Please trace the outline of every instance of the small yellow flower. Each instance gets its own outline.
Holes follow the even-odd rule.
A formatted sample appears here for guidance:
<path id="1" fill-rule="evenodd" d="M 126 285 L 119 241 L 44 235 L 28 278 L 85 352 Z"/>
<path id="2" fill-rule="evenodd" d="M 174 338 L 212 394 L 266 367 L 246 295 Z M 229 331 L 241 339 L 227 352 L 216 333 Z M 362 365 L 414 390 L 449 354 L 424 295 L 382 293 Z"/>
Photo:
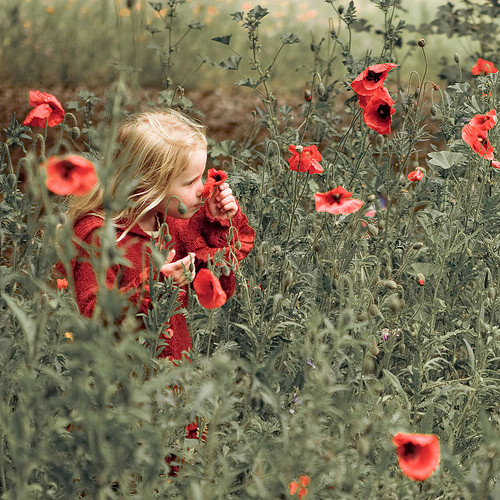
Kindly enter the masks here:
<path id="1" fill-rule="evenodd" d="M 68 339 L 69 342 L 72 342 L 74 340 L 73 337 L 73 333 L 68 331 L 64 333 L 64 337 Z"/>

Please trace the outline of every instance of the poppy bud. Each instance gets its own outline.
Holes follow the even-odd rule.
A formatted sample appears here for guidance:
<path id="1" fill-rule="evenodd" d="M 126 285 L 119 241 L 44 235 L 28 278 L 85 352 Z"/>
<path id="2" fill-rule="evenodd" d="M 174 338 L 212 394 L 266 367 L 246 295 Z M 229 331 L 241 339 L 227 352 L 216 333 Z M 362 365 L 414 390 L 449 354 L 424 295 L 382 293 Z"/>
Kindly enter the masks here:
<path id="1" fill-rule="evenodd" d="M 454 60 L 456 64 L 459 64 L 461 60 L 460 54 L 456 53 L 454 55 Z"/>
<path id="2" fill-rule="evenodd" d="M 424 38 L 420 38 L 422 39 L 419 39 L 418 43 L 419 47 L 423 48 L 423 46 L 424 48 L 426 43 Z"/>
<path id="3" fill-rule="evenodd" d="M 256 262 L 259 267 L 262 267 L 264 264 L 264 258 L 260 253 L 256 258 Z"/>
<path id="4" fill-rule="evenodd" d="M 378 231 L 377 227 L 372 224 L 367 224 L 367 228 L 369 235 L 373 237 L 378 235 Z"/>
<path id="5" fill-rule="evenodd" d="M 392 295 L 387 299 L 387 305 L 390 310 L 394 313 L 398 313 L 401 309 L 403 304 L 398 294 L 396 293 Z"/>
<path id="6" fill-rule="evenodd" d="M 432 105 L 430 109 L 430 112 L 432 116 L 436 116 L 437 114 L 437 107 L 434 105 Z"/>
<path id="7" fill-rule="evenodd" d="M 323 83 L 321 82 L 320 82 L 317 87 L 317 92 L 319 96 L 323 96 L 325 93 L 325 88 Z"/>
<path id="8" fill-rule="evenodd" d="M 492 286 L 488 289 L 487 294 L 490 299 L 494 299 L 496 294 L 496 292 L 495 287 Z"/>
<path id="9" fill-rule="evenodd" d="M 368 311 L 370 315 L 375 316 L 377 316 L 379 313 L 379 309 L 376 304 L 371 304 L 369 307 Z"/>
<path id="10" fill-rule="evenodd" d="M 373 194 L 370 194 L 367 198 L 367 202 L 370 203 L 374 202 L 376 198 L 377 197 Z"/>
<path id="11" fill-rule="evenodd" d="M 303 150 L 303 146 L 299 145 L 298 144 L 295 148 L 297 153 L 300 154 L 301 154 Z"/>
<path id="12" fill-rule="evenodd" d="M 13 189 L 15 189 L 17 186 L 17 178 L 15 174 L 11 173 L 7 175 L 7 182 L 9 186 Z"/>
<path id="13" fill-rule="evenodd" d="M 341 4 L 338 8 L 338 11 L 339 15 L 342 15 L 344 11 L 344 8 Z"/>
<path id="14" fill-rule="evenodd" d="M 385 227 L 385 220 L 382 219 L 378 221 L 378 226 L 380 230 L 383 230 Z"/>
<path id="15" fill-rule="evenodd" d="M 369 320 L 369 313 L 365 311 L 363 311 L 363 312 L 359 314 L 358 319 L 359 322 L 364 322 Z"/>
<path id="16" fill-rule="evenodd" d="M 293 283 L 293 273 L 292 271 L 288 271 L 285 276 L 283 282 L 283 283 L 286 288 L 290 287 Z"/>
<path id="17" fill-rule="evenodd" d="M 438 84 L 434 83 L 433 86 L 433 90 L 436 91 L 436 92 L 440 90 L 440 88 Z"/>
<path id="18" fill-rule="evenodd" d="M 307 102 L 311 101 L 312 97 L 312 94 L 310 90 L 308 88 L 304 93 L 304 98 Z"/>
<path id="19" fill-rule="evenodd" d="M 179 202 L 178 208 L 178 212 L 181 214 L 185 214 L 187 211 L 187 207 L 183 202 Z"/>
<path id="20" fill-rule="evenodd" d="M 414 243 L 412 247 L 414 250 L 418 250 L 422 248 L 423 247 L 423 243 L 421 242 L 417 242 L 415 243 Z"/>
<path id="21" fill-rule="evenodd" d="M 425 284 L 425 278 L 423 274 L 422 273 L 418 273 L 416 276 L 416 280 L 417 282 L 420 286 L 424 286 Z"/>
<path id="22" fill-rule="evenodd" d="M 81 134 L 80 128 L 76 126 L 71 129 L 71 135 L 73 140 L 78 140 Z"/>
<path id="23" fill-rule="evenodd" d="M 235 244 L 236 248 L 236 249 L 240 250 L 242 245 L 241 246 L 241 241 L 238 240 L 238 242 L 237 240 Z"/>
<path id="24" fill-rule="evenodd" d="M 228 266 L 224 265 L 222 268 L 222 274 L 225 276 L 229 276 L 231 272 L 230 268 Z"/>
<path id="25" fill-rule="evenodd" d="M 389 289 L 393 290 L 397 289 L 397 283 L 393 280 L 386 280 L 384 283 L 385 287 Z"/>

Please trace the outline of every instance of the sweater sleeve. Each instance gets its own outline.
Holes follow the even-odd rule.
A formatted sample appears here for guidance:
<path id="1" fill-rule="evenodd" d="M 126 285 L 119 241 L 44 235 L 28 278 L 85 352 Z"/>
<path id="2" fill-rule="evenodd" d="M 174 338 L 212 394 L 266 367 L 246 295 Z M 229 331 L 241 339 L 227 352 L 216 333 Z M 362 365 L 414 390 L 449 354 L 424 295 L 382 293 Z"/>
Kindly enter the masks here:
<path id="1" fill-rule="evenodd" d="M 93 315 L 96 304 L 98 289 L 98 284 L 95 273 L 90 261 L 88 252 L 78 245 L 78 255 L 73 266 L 73 275 L 75 286 L 75 292 L 78 305 L 81 314 L 88 317 Z M 138 272 L 134 278 L 129 280 L 122 286 L 118 288 L 120 292 L 127 294 L 130 302 L 138 306 L 141 312 L 147 312 L 150 304 L 149 289 L 147 284 L 149 272 L 148 267 L 143 270 Z M 106 287 L 110 289 L 116 286 L 121 271 L 120 266 L 116 265 L 109 268 L 106 273 L 106 277 L 105 281 Z M 86 235 L 82 242 L 93 247 L 99 247 L 99 240 L 94 229 Z"/>
<path id="2" fill-rule="evenodd" d="M 249 226 L 247 218 L 238 206 L 238 212 L 231 218 L 217 218 L 211 216 L 205 204 L 189 221 L 186 237 L 187 250 L 195 253 L 197 260 L 197 267 L 206 267 L 208 260 L 217 252 L 222 250 L 227 260 L 233 252 L 238 262 L 247 256 L 254 244 L 254 230 Z M 232 271 L 228 276 L 220 275 L 220 284 L 229 298 L 234 293 L 236 285 L 234 273 Z M 232 226 L 234 234 L 228 242 L 228 238 Z"/>
<path id="3" fill-rule="evenodd" d="M 187 241 L 188 245 L 188 251 L 195 252 L 197 258 L 204 262 L 208 261 L 209 257 L 213 257 L 217 251 L 223 250 L 226 259 L 232 251 L 239 262 L 246 257 L 252 248 L 254 243 L 254 230 L 249 226 L 247 217 L 243 213 L 239 207 L 237 212 L 231 219 L 227 218 L 218 218 L 210 216 L 206 203 L 190 220 L 188 227 Z M 230 241 L 227 240 L 230 233 L 231 225 L 234 233 Z M 239 243 L 234 244 L 233 239 Z"/>

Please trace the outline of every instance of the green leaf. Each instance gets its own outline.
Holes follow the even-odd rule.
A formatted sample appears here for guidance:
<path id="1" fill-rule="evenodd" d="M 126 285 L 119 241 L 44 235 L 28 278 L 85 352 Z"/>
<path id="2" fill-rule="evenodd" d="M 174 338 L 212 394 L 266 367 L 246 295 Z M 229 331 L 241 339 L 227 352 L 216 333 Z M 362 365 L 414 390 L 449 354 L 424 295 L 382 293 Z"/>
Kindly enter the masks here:
<path id="1" fill-rule="evenodd" d="M 254 17 L 258 20 L 263 18 L 264 17 L 269 13 L 268 9 L 264 8 L 259 5 L 252 9 L 248 12 L 248 17 Z"/>
<path id="2" fill-rule="evenodd" d="M 284 33 L 282 37 L 282 43 L 285 44 L 292 44 L 301 43 L 302 41 L 300 38 L 300 36 L 293 33 Z"/>
<path id="3" fill-rule="evenodd" d="M 452 152 L 448 151 L 441 151 L 437 152 L 433 152 L 428 154 L 430 159 L 426 162 L 431 166 L 436 167 L 440 167 L 444 169 L 448 169 L 463 160 L 465 157 L 463 153 Z"/>
<path id="4" fill-rule="evenodd" d="M 400 383 L 398 378 L 387 369 L 382 369 L 385 377 L 393 387 L 401 398 L 405 403 L 407 411 L 410 411 L 411 407 L 410 403 L 407 396 Z"/>
<path id="5" fill-rule="evenodd" d="M 237 56 L 231 56 L 228 58 L 223 60 L 219 63 L 219 67 L 222 69 L 227 70 L 237 70 L 240 62 L 241 61 L 241 57 Z"/>
<path id="6" fill-rule="evenodd" d="M 253 78 L 247 78 L 237 82 L 236 85 L 249 87 L 252 88 L 256 88 L 257 86 Z"/>
<path id="7" fill-rule="evenodd" d="M 223 35 L 225 36 L 220 36 L 212 38 L 211 40 L 214 41 L 221 43 L 225 45 L 229 45 L 230 44 L 230 40 L 232 36 L 233 35 Z"/>
<path id="8" fill-rule="evenodd" d="M 214 158 L 220 156 L 230 156 L 234 148 L 235 140 L 225 140 L 221 142 L 214 145 L 210 150 L 210 157 Z"/>
<path id="9" fill-rule="evenodd" d="M 35 336 L 36 328 L 33 322 L 26 314 L 16 303 L 11 297 L 2 293 L 2 297 L 15 316 L 25 336 L 31 353 L 33 353 L 34 349 Z"/>

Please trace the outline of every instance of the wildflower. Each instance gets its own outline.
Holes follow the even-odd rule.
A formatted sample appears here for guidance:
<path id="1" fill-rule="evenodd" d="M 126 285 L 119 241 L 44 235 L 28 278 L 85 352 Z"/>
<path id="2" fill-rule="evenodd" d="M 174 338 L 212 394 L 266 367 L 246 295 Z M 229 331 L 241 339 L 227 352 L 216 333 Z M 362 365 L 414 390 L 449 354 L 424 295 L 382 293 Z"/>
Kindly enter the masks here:
<path id="1" fill-rule="evenodd" d="M 220 282 L 214 274 L 210 270 L 203 268 L 197 273 L 193 283 L 193 287 L 198 297 L 200 303 L 204 308 L 209 309 L 217 308 L 223 305 L 227 301 L 227 296 L 225 292 L 222 288 Z"/>
<path id="2" fill-rule="evenodd" d="M 289 169 L 294 171 L 307 172 L 310 174 L 321 173 L 325 170 L 323 168 L 319 162 L 323 159 L 316 145 L 313 145 L 304 147 L 298 146 L 290 145 L 288 150 L 293 156 L 288 159 Z"/>
<path id="3" fill-rule="evenodd" d="M 479 126 L 474 126 L 469 123 L 463 127 L 462 132 L 462 139 L 478 154 L 488 160 L 493 160 L 494 156 L 494 150 L 487 138 L 486 131 L 485 129 Z"/>
<path id="4" fill-rule="evenodd" d="M 351 199 L 353 193 L 346 190 L 341 186 L 333 189 L 326 193 L 315 193 L 314 195 L 316 202 L 316 211 L 321 212 L 327 212 L 333 214 L 348 214 L 353 213 L 359 210 L 364 203 L 358 199 Z"/>
<path id="5" fill-rule="evenodd" d="M 308 486 L 310 482 L 309 476 L 305 475 L 301 475 L 297 481 L 293 481 L 289 483 L 289 487 L 290 495 L 295 495 L 298 491 L 298 498 L 301 499 L 305 497 L 308 493 L 306 486 Z"/>
<path id="6" fill-rule="evenodd" d="M 500 162 L 498 161 L 492 161 L 491 166 L 495 168 L 500 169 Z"/>
<path id="7" fill-rule="evenodd" d="M 384 64 L 380 64 L 369 66 L 362 72 L 361 72 L 351 84 L 352 89 L 359 95 L 365 96 L 372 95 L 379 89 L 382 87 L 388 72 L 398 65 L 390 63 L 386 63 Z"/>
<path id="8" fill-rule="evenodd" d="M 221 170 L 209 169 L 208 173 L 208 177 L 203 189 L 202 196 L 205 198 L 210 198 L 212 194 L 215 187 L 223 183 L 228 177 L 227 173 Z"/>
<path id="9" fill-rule="evenodd" d="M 50 157 L 46 162 L 45 166 L 47 174 L 46 184 L 49 190 L 60 195 L 71 195 L 80 196 L 86 194 L 92 190 L 97 182 L 97 177 L 94 166 L 90 161 L 76 155 L 67 155 L 62 157 L 56 156 Z"/>
<path id="10" fill-rule="evenodd" d="M 416 276 L 416 280 L 417 282 L 420 286 L 424 286 L 425 284 L 425 278 L 423 274 L 422 273 L 418 273 Z"/>
<path id="11" fill-rule="evenodd" d="M 57 279 L 56 282 L 57 282 L 57 286 L 59 290 L 63 290 L 67 288 L 69 286 L 69 282 L 65 279 Z"/>
<path id="12" fill-rule="evenodd" d="M 384 341 L 387 341 L 390 333 L 390 331 L 387 327 L 383 328 L 381 332 L 383 337 Z"/>
<path id="13" fill-rule="evenodd" d="M 469 122 L 471 126 L 479 128 L 485 131 L 489 130 L 494 127 L 497 121 L 496 111 L 497 110 L 493 109 L 484 115 L 475 115 Z"/>
<path id="14" fill-rule="evenodd" d="M 68 342 L 72 342 L 74 340 L 73 333 L 69 331 L 68 331 L 64 333 L 64 337 L 68 339 Z"/>
<path id="15" fill-rule="evenodd" d="M 424 172 L 422 169 L 419 168 L 409 173 L 407 177 L 409 181 L 415 182 L 419 181 L 423 178 Z"/>
<path id="16" fill-rule="evenodd" d="M 397 452 L 399 465 L 403 473 L 409 478 L 416 481 L 423 481 L 431 476 L 439 464 L 440 460 L 440 450 L 439 439 L 436 435 L 424 434 L 412 434 L 398 433 L 391 438 L 393 443 L 397 448 Z"/>
<path id="17" fill-rule="evenodd" d="M 28 114 L 23 123 L 24 125 L 31 126 L 45 127 L 46 125 L 50 127 L 57 125 L 63 121 L 65 114 L 65 112 L 60 102 L 53 95 L 36 91 L 29 91 L 29 106 L 35 107 Z"/>
<path id="18" fill-rule="evenodd" d="M 363 119 L 366 125 L 381 135 L 385 135 L 391 133 L 392 114 L 396 111 L 393 107 L 394 101 L 387 90 L 383 87 L 376 91 L 366 104 L 363 110 Z"/>
<path id="19" fill-rule="evenodd" d="M 480 58 L 478 58 L 476 64 L 472 67 L 471 71 L 473 75 L 478 75 L 483 74 L 487 75 L 491 73 L 495 73 L 499 71 L 498 70 L 494 65 L 493 63 L 484 59 Z"/>

